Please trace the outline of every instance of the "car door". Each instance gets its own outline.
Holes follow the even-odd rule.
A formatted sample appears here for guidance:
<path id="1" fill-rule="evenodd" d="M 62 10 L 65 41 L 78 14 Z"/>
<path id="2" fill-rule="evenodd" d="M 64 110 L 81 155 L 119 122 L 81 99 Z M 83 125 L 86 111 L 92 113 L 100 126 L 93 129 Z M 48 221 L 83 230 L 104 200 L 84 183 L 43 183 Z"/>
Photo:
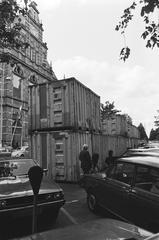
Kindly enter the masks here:
<path id="1" fill-rule="evenodd" d="M 133 164 L 125 162 L 120 162 L 116 163 L 112 168 L 113 169 L 108 170 L 107 174 L 107 178 L 103 181 L 101 182 L 100 191 L 102 194 L 101 204 L 104 208 L 108 208 L 110 210 L 114 213 L 124 218 L 129 219 L 129 208 L 130 210 L 129 201 L 129 193 L 131 190 L 131 185 L 134 177 L 134 173 L 135 167 Z"/>
<path id="2" fill-rule="evenodd" d="M 159 182 L 159 169 L 156 169 L 152 167 L 148 166 L 137 165 L 136 168 L 136 175 L 135 179 L 134 186 L 129 194 L 130 198 L 131 210 L 131 217 L 132 221 L 139 225 L 144 227 L 152 231 L 154 231 L 159 228 L 159 190 L 155 192 L 153 191 L 155 183 Z"/>

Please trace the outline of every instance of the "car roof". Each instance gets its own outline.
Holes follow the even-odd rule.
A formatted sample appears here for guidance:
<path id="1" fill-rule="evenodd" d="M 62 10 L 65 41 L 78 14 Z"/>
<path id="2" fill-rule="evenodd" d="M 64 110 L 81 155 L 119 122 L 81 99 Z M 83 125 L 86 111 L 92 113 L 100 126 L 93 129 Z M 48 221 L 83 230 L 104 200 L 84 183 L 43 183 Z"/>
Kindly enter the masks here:
<path id="1" fill-rule="evenodd" d="M 159 158 L 159 152 L 154 152 L 140 151 L 142 152 L 138 151 L 133 151 L 129 152 L 124 153 L 123 157 L 124 155 L 124 157 L 135 156 L 156 156 L 157 157 L 158 156 Z"/>
<path id="2" fill-rule="evenodd" d="M 131 152 L 159 152 L 159 148 L 157 147 L 154 147 L 150 148 L 139 148 L 129 149 L 126 151 Z"/>
<path id="3" fill-rule="evenodd" d="M 151 166 L 151 167 L 155 167 L 159 168 L 159 157 L 153 156 L 131 156 L 129 157 L 125 157 L 117 159 L 117 161 L 119 161 L 133 163 L 144 165 Z"/>
<path id="4" fill-rule="evenodd" d="M 153 235 L 149 232 L 137 226 L 118 220 L 108 218 L 106 219 L 100 219 L 88 221 L 81 224 L 71 225 L 61 229 L 55 229 L 34 234 L 23 239 L 26 240 L 38 239 L 45 240 L 55 239 L 66 240 L 81 240 L 81 239 L 85 240 L 114 239 L 136 239 L 140 240 Z"/>

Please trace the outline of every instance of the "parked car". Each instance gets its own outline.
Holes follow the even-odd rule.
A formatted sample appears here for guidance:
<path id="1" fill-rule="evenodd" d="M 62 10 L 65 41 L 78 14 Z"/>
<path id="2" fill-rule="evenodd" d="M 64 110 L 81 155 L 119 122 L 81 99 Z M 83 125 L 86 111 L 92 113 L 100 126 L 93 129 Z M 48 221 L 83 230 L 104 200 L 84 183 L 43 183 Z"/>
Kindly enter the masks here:
<path id="1" fill-rule="evenodd" d="M 19 149 L 17 149 L 12 152 L 11 157 L 18 157 L 16 158 L 21 157 L 29 157 L 29 146 L 23 146 Z"/>
<path id="2" fill-rule="evenodd" d="M 0 160 L 0 219 L 11 218 L 16 218 L 22 216 L 29 216 L 32 214 L 33 206 L 33 193 L 28 176 L 28 171 L 32 166 L 36 166 L 37 164 L 33 159 L 27 159 L 20 158 L 18 159 L 4 160 Z M 39 192 L 37 199 L 37 206 L 39 218 L 40 216 L 50 218 L 55 221 L 58 215 L 59 210 L 63 205 L 65 201 L 64 199 L 64 195 L 63 191 L 53 180 L 49 180 L 44 174 Z"/>
<path id="3" fill-rule="evenodd" d="M 101 173 L 84 175 L 80 181 L 80 185 L 86 190 L 87 194 L 87 201 L 88 207 L 91 211 L 96 212 L 100 206 L 101 207 L 107 210 L 120 217 L 121 219 L 130 221 L 136 224 L 154 232 L 159 231 L 159 161 L 158 157 L 152 156 L 136 156 L 132 157 L 120 158 L 116 160 L 115 164 L 110 166 L 106 171 Z"/>
<path id="4" fill-rule="evenodd" d="M 51 239 L 60 240 L 75 240 L 73 239 L 80 240 L 122 240 L 126 239 L 135 240 L 150 240 L 153 235 L 153 237 L 155 236 L 151 233 L 131 224 L 126 223 L 122 221 L 111 219 L 99 219 L 97 220 L 89 221 L 82 224 L 74 225 L 69 226 L 64 228 L 56 229 L 50 231 L 38 233 L 30 236 L 20 238 L 19 240 L 53 240 Z M 157 238 L 153 238 L 153 240 L 158 240 Z"/>
<path id="5" fill-rule="evenodd" d="M 0 149 L 0 158 L 9 157 L 11 157 L 11 151 L 8 151 L 10 150 L 4 147 L 3 147 L 1 148 Z"/>
<path id="6" fill-rule="evenodd" d="M 146 149 L 142 148 L 138 148 L 134 149 L 128 149 L 123 155 L 123 157 L 134 156 L 158 156 L 159 158 L 159 149 L 157 148 L 150 148 Z"/>

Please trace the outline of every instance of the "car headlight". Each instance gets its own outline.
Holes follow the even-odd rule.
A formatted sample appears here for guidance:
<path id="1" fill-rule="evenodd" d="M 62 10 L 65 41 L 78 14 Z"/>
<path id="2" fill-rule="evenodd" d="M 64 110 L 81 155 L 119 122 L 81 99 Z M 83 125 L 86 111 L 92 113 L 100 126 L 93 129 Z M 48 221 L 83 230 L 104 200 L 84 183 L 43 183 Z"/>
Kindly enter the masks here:
<path id="1" fill-rule="evenodd" d="M 6 200 L 0 200 L 0 209 L 4 209 L 5 208 L 7 204 Z"/>
<path id="2" fill-rule="evenodd" d="M 59 192 L 55 193 L 54 194 L 54 198 L 55 200 L 61 198 L 61 193 Z"/>
<path id="3" fill-rule="evenodd" d="M 64 197 L 64 194 L 61 190 L 60 192 L 50 193 L 45 196 L 45 200 L 50 201 L 61 199 L 65 198 Z"/>

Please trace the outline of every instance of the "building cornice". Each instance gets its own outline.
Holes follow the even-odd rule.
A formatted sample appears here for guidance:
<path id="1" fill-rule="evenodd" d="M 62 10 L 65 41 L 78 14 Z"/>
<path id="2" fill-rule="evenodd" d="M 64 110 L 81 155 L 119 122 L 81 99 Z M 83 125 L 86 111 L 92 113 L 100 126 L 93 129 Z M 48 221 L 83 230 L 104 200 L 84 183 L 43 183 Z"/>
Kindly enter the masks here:
<path id="1" fill-rule="evenodd" d="M 39 75 L 49 81 L 56 80 L 58 79 L 54 78 L 53 74 L 52 77 L 48 77 L 48 76 L 42 73 L 38 70 L 28 64 L 14 55 L 8 52 L 6 52 L 2 54 L 4 54 L 10 56 L 8 57 L 13 59 L 18 63 L 20 63 L 31 70 L 33 72 Z M 49 72 L 47 73 L 51 75 L 51 73 Z"/>

